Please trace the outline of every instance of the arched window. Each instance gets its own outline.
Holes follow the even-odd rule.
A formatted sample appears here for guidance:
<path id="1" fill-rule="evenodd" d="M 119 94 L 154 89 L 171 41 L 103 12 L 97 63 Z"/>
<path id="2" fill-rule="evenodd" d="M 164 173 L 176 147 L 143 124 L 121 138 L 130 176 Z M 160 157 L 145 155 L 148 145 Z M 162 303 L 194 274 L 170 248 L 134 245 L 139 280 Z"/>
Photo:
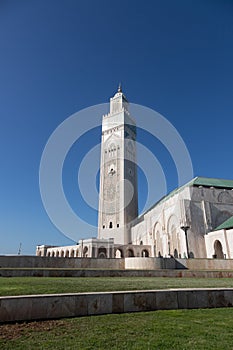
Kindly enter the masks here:
<path id="1" fill-rule="evenodd" d="M 109 228 L 113 228 L 113 225 L 111 221 L 110 220 L 109 227 Z"/>
<path id="2" fill-rule="evenodd" d="M 220 241 L 218 240 L 217 239 L 214 243 L 214 257 L 218 259 L 223 259 L 224 257 L 222 245 Z"/>
<path id="3" fill-rule="evenodd" d="M 109 156 L 111 157 L 115 157 L 116 155 L 116 146 L 113 142 L 109 147 Z"/>

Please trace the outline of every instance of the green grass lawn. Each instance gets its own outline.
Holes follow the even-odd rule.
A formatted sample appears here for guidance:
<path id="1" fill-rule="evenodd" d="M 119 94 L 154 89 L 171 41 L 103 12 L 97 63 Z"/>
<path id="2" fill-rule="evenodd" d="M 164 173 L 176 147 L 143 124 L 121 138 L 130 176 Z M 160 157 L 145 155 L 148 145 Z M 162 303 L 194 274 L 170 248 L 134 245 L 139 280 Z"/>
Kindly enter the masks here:
<path id="1" fill-rule="evenodd" d="M 84 277 L 73 278 L 65 277 L 67 278 L 45 277 L 12 277 L 10 278 L 0 277 L 0 296 L 13 295 L 33 294 L 66 293 L 91 292 L 106 291 L 132 290 L 153 289 L 181 288 L 210 287 L 233 287 L 233 279 L 229 278 L 192 278 L 142 277 L 133 277 L 129 278 L 123 277 L 95 277 L 90 278 Z"/>
<path id="2" fill-rule="evenodd" d="M 144 350 L 149 349 L 175 349 L 179 350 L 184 349 L 202 349 L 233 350 L 233 309 L 229 308 L 223 309 L 212 309 L 180 310 L 158 311 L 155 312 L 93 316 L 52 321 L 22 323 L 16 324 L 0 325 L 0 348 L 9 350 L 26 349 L 76 349 L 80 350 L 91 349 L 115 349 L 119 350 L 124 349 L 140 349 Z"/>

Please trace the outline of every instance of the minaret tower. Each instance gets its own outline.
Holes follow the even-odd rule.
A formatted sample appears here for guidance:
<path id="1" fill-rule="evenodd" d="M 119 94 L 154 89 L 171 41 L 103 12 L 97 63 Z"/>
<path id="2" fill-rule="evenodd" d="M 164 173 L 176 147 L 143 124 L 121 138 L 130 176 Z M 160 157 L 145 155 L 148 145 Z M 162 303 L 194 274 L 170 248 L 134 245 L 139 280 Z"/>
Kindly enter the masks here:
<path id="1" fill-rule="evenodd" d="M 100 171 L 99 206 L 98 229 L 98 239 L 114 238 L 114 244 L 127 244 L 131 242 L 130 231 L 131 223 L 138 215 L 137 169 L 136 158 L 136 125 L 129 112 L 129 104 L 123 92 L 120 84 L 117 93 L 110 100 L 110 113 L 103 116 L 102 123 L 101 158 Z"/>

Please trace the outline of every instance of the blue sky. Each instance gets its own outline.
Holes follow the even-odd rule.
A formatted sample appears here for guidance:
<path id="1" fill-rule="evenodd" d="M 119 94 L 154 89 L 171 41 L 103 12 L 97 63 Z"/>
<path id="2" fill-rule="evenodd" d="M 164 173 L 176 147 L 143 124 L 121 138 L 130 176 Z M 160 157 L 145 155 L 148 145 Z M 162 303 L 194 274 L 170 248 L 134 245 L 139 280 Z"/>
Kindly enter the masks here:
<path id="1" fill-rule="evenodd" d="M 232 150 L 233 104 L 233 2 L 229 0 L 202 0 L 108 1 L 11 0 L 0 0 L 0 106 L 1 126 L 0 130 L 1 184 L 0 219 L 0 254 L 16 254 L 21 241 L 23 254 L 34 254 L 36 245 L 45 243 L 57 245 L 70 244 L 70 240 L 58 231 L 50 221 L 42 204 L 39 187 L 39 168 L 42 152 L 49 137 L 59 124 L 75 112 L 95 104 L 106 103 L 115 92 L 120 80 L 127 98 L 132 102 L 149 107 L 159 112 L 171 122 L 183 138 L 191 156 L 195 175 L 233 179 Z M 93 137 L 100 138 L 98 127 L 91 136 L 72 149 L 68 157 L 64 177 L 67 196 L 78 212 L 81 201 L 74 178 L 77 170 L 80 149 L 87 150 L 94 144 Z M 177 186 L 177 178 L 169 155 L 159 143 L 141 134 L 141 141 L 154 152 L 160 161 L 167 176 L 168 191 Z M 88 220 L 95 222 L 97 214 L 82 206 L 83 214 Z M 77 229 L 77 241 L 83 234 Z M 144 201 L 143 194 L 140 200 Z"/>

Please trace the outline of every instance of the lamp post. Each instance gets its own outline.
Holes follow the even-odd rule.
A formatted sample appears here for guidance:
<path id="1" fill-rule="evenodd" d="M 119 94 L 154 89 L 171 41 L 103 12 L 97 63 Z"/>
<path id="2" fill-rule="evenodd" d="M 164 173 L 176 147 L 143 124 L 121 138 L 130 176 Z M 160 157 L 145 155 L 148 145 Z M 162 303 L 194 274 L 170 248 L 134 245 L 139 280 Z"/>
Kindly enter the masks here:
<path id="1" fill-rule="evenodd" d="M 188 241 L 187 232 L 190 227 L 188 226 L 181 226 L 181 229 L 184 231 L 185 235 L 186 245 L 188 258 L 190 258 L 189 249 Z"/>

